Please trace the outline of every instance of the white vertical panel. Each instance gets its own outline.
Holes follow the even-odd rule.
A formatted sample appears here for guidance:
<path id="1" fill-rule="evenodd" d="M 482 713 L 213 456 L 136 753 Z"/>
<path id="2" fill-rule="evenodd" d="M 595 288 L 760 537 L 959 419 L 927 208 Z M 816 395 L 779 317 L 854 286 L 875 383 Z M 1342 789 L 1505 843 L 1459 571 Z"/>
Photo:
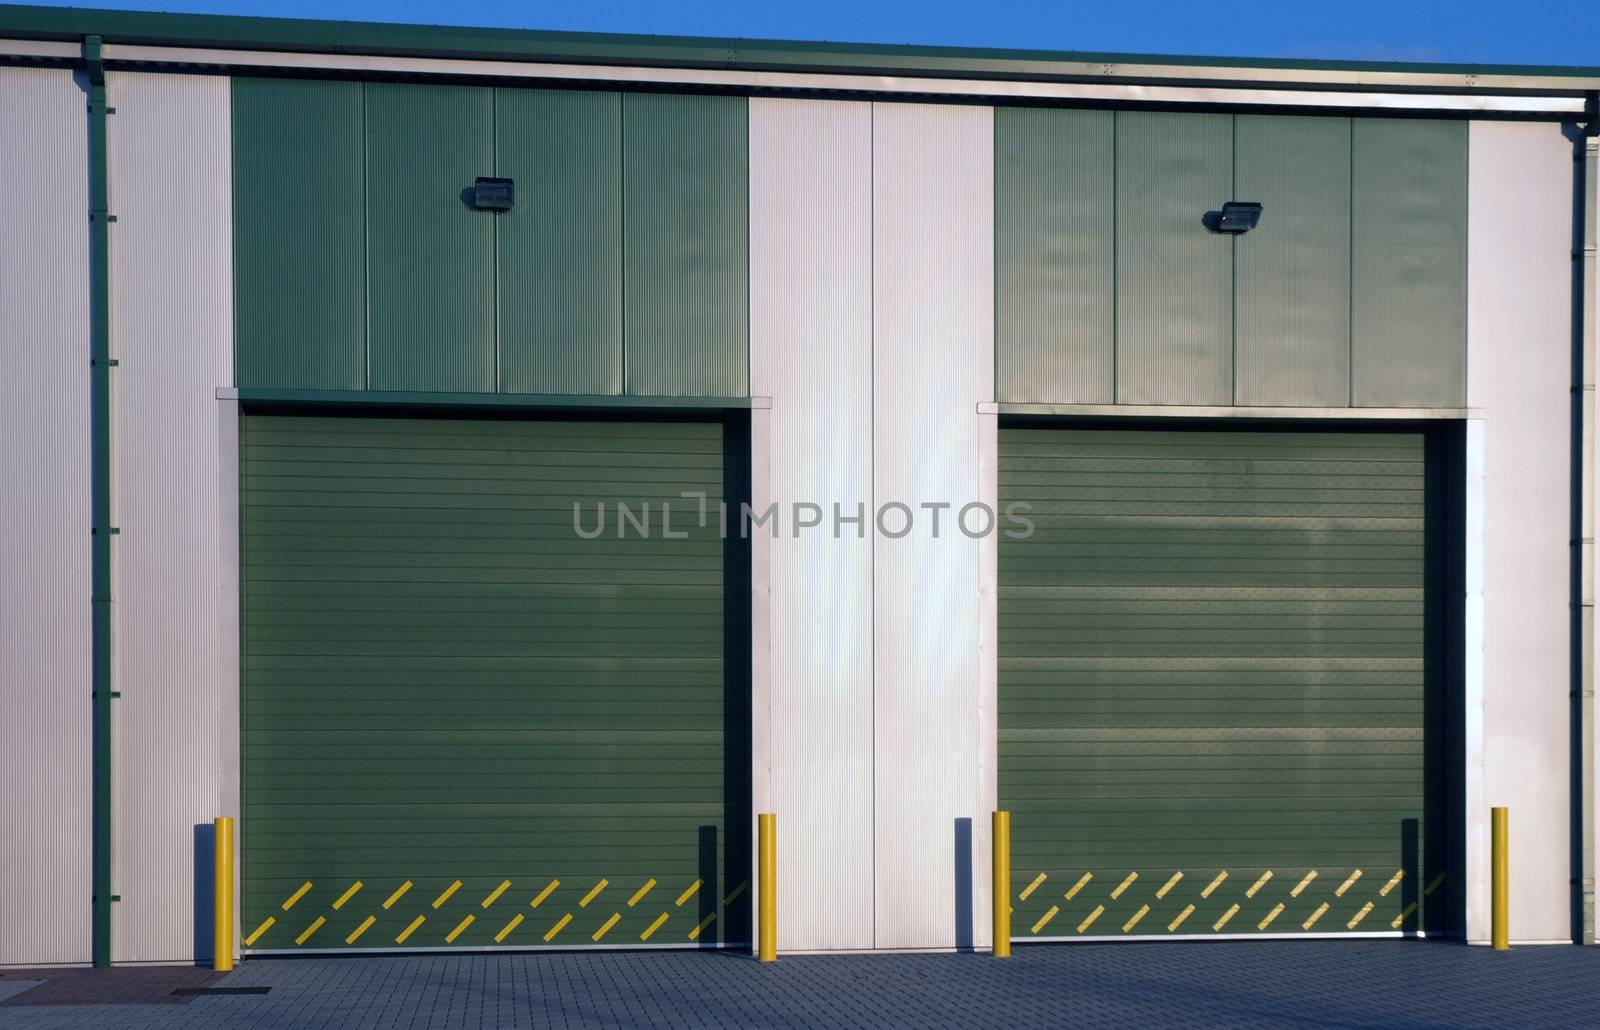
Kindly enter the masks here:
<path id="1" fill-rule="evenodd" d="M 872 542 L 869 530 L 833 532 L 834 503 L 846 517 L 872 507 L 872 107 L 867 103 L 758 99 L 750 103 L 751 393 L 773 398 L 769 419 L 770 499 L 781 505 L 783 531 L 771 544 L 771 797 L 779 828 L 779 947 L 785 950 L 860 949 L 872 947 Z M 796 531 L 790 527 L 795 503 L 820 505 L 823 525 Z"/>
<path id="2" fill-rule="evenodd" d="M 234 405 L 218 403 L 215 389 L 232 384 L 230 81 L 223 77 L 123 73 L 109 76 L 110 203 L 118 219 L 111 232 L 112 348 L 121 365 L 113 372 L 113 521 L 122 529 L 115 546 L 115 680 L 123 698 L 116 702 L 114 726 L 114 886 L 122 899 L 113 912 L 113 958 L 117 961 L 187 960 L 195 950 L 196 828 L 218 815 L 237 814 L 237 646 L 223 644 L 237 611 L 237 554 L 235 498 L 228 497 L 237 451 L 226 447 Z"/>
<path id="3" fill-rule="evenodd" d="M 1515 941 L 1570 940 L 1570 664 L 1569 615 L 1572 155 L 1559 126 L 1546 123 L 1475 122 L 1471 126 L 1469 179 L 1468 404 L 1483 414 L 1484 571 L 1483 797 L 1468 823 L 1487 817 L 1481 808 L 1503 805 L 1510 809 L 1511 938 Z M 1486 881 L 1469 867 L 1469 936 L 1482 941 L 1488 935 Z"/>
<path id="4" fill-rule="evenodd" d="M 985 107 L 876 103 L 873 116 L 874 334 L 874 498 L 877 505 L 907 504 L 917 516 L 911 533 L 893 540 L 879 530 L 874 556 L 875 704 L 876 947 L 921 948 L 972 945 L 983 914 L 976 904 L 988 815 L 979 796 L 980 548 L 954 526 L 956 510 L 981 497 L 978 403 L 993 400 L 993 111 Z M 959 820 L 969 820 L 972 848 L 958 853 Z M 935 538 L 928 504 L 948 504 Z M 884 526 L 897 533 L 902 525 L 898 512 L 887 513 Z"/>
<path id="5" fill-rule="evenodd" d="M 0 965 L 86 962 L 90 959 L 91 835 L 91 636 L 86 96 L 69 71 L 0 67 L 0 370 L 0 476 L 7 498 L 0 510 L 0 760 Z"/>

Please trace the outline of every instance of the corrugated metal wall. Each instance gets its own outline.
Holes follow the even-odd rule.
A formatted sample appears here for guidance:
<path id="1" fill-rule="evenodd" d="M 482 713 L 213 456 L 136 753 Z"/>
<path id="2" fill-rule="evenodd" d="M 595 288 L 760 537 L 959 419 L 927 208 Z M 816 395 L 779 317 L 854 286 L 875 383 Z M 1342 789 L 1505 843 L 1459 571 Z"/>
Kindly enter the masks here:
<path id="1" fill-rule="evenodd" d="M 1470 130 L 1471 222 L 1468 403 L 1483 415 L 1483 740 L 1479 796 L 1469 796 L 1468 937 L 1479 942 L 1488 940 L 1487 813 L 1490 805 L 1510 808 L 1510 935 L 1514 941 L 1570 940 L 1570 664 L 1569 611 L 1571 310 L 1572 152 L 1558 125 L 1473 123 Z"/>
<path id="2" fill-rule="evenodd" d="M 113 387 L 113 521 L 121 530 L 114 548 L 115 682 L 123 697 L 114 702 L 114 887 L 122 899 L 113 910 L 113 961 L 184 961 L 194 956 L 196 940 L 210 941 L 204 910 L 196 917 L 197 866 L 205 868 L 196 829 L 218 815 L 235 814 L 238 766 L 236 528 L 226 522 L 235 510 L 236 453 L 229 405 L 216 400 L 215 390 L 232 382 L 230 101 L 228 80 L 213 77 L 128 73 L 108 75 L 108 96 L 117 113 L 109 119 L 110 203 L 118 219 L 111 232 Z"/>
<path id="3" fill-rule="evenodd" d="M 954 528 L 956 512 L 981 494 L 977 403 L 993 399 L 993 113 L 990 108 L 876 103 L 873 129 L 873 268 L 874 272 L 873 447 L 874 502 L 909 506 L 916 524 L 899 539 L 880 533 L 874 553 L 875 943 L 879 948 L 971 946 L 987 940 L 987 813 L 979 798 L 979 545 Z M 925 504 L 948 504 L 937 539 Z M 890 534 L 900 532 L 904 517 L 893 509 L 884 516 Z"/>
<path id="4" fill-rule="evenodd" d="M 0 752 L 9 763 L 0 780 L 0 965 L 86 962 L 90 957 L 90 687 L 90 562 L 87 172 L 85 95 L 68 70 L 0 68 L 0 299 L 0 472 L 8 492 L 0 517 Z"/>
<path id="5" fill-rule="evenodd" d="M 772 810 L 780 814 L 779 947 L 786 950 L 860 949 L 873 947 L 873 679 L 872 675 L 873 533 L 862 523 L 834 525 L 835 507 L 847 519 L 872 506 L 872 105 L 864 103 L 755 99 L 750 104 L 751 277 L 751 390 L 773 400 L 769 442 L 770 494 L 790 518 L 794 504 L 817 504 L 823 525 L 797 534 L 785 530 L 770 542 L 771 613 Z"/>
<path id="6" fill-rule="evenodd" d="M 1464 122 L 1163 112 L 1000 109 L 996 113 L 997 400 L 1018 402 L 1181 405 L 1457 407 L 1464 403 L 1466 130 Z M 1208 232 L 1202 219 L 1230 199 L 1263 201 L 1266 209 L 1258 229 L 1238 238 Z"/>
<path id="7" fill-rule="evenodd" d="M 241 78 L 233 81 L 239 370 L 241 387 L 529 393 L 743 396 L 748 382 L 748 290 L 747 101 L 740 97 L 614 94 L 389 83 L 327 83 Z M 517 206 L 499 215 L 471 209 L 470 189 L 477 176 L 510 175 L 517 183 Z"/>

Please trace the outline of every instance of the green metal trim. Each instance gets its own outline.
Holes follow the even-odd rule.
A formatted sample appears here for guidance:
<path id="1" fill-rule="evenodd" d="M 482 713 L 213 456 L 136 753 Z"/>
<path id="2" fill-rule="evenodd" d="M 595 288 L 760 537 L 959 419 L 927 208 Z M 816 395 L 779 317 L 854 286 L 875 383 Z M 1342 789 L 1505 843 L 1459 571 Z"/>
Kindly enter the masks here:
<path id="1" fill-rule="evenodd" d="M 111 483 L 110 371 L 114 364 L 110 354 L 108 225 L 112 218 L 108 210 L 107 99 L 100 37 L 91 35 L 82 39 L 82 54 L 89 84 L 88 115 L 88 174 L 90 198 L 89 266 L 90 278 L 92 571 L 92 955 L 94 967 L 105 968 L 111 965 L 112 841 L 112 770 L 111 703 L 113 698 L 112 565 L 111 541 L 117 530 L 112 526 Z"/>
<path id="2" fill-rule="evenodd" d="M 1474 77 L 1506 75 L 1533 78 L 1600 78 L 1600 67 L 1535 66 L 1311 60 L 1044 51 L 873 44 L 765 41 L 724 38 L 631 35 L 224 16 L 0 5 L 0 37 L 75 40 L 92 31 L 111 43 L 430 57 L 756 70 L 827 71 L 847 73 L 1006 78 L 1106 75 L 1085 70 L 1086 65 L 1148 67 L 1153 76 L 1174 68 L 1276 70 L 1288 73 L 1341 72 L 1460 76 L 1465 89 Z"/>
<path id="3" fill-rule="evenodd" d="M 244 404 L 340 406 L 351 405 L 378 407 L 470 408 L 484 410 L 517 410 L 558 409 L 589 410 L 621 409 L 638 410 L 735 410 L 766 407 L 771 403 L 765 398 L 713 396 L 679 396 L 491 393 L 485 392 L 361 391 L 270 389 L 240 388 L 236 398 Z"/>

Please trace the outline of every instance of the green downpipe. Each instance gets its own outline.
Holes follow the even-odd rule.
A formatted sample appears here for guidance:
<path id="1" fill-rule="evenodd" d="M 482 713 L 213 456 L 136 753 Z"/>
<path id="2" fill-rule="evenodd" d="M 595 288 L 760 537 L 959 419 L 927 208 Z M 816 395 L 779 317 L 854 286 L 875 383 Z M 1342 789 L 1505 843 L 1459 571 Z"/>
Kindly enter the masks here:
<path id="1" fill-rule="evenodd" d="M 109 285 L 107 151 L 107 102 L 100 36 L 85 36 L 82 52 L 88 83 L 88 176 L 90 196 L 89 254 L 91 377 L 92 611 L 92 810 L 92 957 L 95 968 L 111 966 L 112 849 L 112 756 L 111 739 L 112 665 L 112 575 L 111 474 Z"/>

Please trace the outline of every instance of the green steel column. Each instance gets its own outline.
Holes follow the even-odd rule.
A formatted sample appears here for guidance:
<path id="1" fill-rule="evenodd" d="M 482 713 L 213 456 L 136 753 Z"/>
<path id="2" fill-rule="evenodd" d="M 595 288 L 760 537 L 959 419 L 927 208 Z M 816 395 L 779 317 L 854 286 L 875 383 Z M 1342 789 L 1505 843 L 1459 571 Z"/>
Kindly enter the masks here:
<path id="1" fill-rule="evenodd" d="M 99 36 L 86 36 L 82 46 L 89 87 L 88 116 L 88 172 L 90 211 L 89 254 L 90 276 L 92 561 L 93 859 L 92 886 L 92 953 L 94 967 L 108 967 L 111 963 L 112 844 L 111 791 L 112 610 L 111 523 L 110 352 L 108 225 L 111 219 L 108 209 L 105 75 Z"/>

